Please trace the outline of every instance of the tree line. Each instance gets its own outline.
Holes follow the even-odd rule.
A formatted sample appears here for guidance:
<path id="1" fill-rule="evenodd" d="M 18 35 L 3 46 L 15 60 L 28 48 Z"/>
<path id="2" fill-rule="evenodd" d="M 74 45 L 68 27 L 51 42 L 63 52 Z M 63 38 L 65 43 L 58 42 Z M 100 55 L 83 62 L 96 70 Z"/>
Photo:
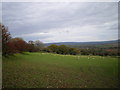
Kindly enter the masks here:
<path id="1" fill-rule="evenodd" d="M 31 52 L 47 52 L 61 54 L 66 54 L 75 55 L 80 53 L 80 50 L 79 50 L 75 48 L 71 48 L 64 45 L 56 46 L 58 45 L 51 45 L 47 47 L 46 48 L 42 42 L 38 40 L 34 41 L 29 41 L 27 42 L 21 38 L 17 37 L 18 38 L 12 38 L 10 32 L 8 32 L 8 28 L 1 24 L 0 25 L 2 29 L 2 55 L 4 56 L 11 55 L 15 53 Z"/>
<path id="2" fill-rule="evenodd" d="M 75 55 L 80 54 L 80 50 L 76 48 L 73 48 L 63 45 L 58 46 L 53 44 L 49 46 L 45 48 L 44 47 L 42 51 L 47 52 L 59 54 L 64 54 L 64 55 L 68 54 L 71 55 Z"/>
<path id="3" fill-rule="evenodd" d="M 11 55 L 15 53 L 31 52 L 35 52 L 40 51 L 43 46 L 43 43 L 38 40 L 33 42 L 33 41 L 26 42 L 26 41 L 21 38 L 16 37 L 18 38 L 12 38 L 10 32 L 8 32 L 8 28 L 1 24 L 0 25 L 0 26 L 2 30 L 2 55 L 4 56 Z M 39 48 L 38 46 L 39 44 Z"/>
<path id="4" fill-rule="evenodd" d="M 106 56 L 119 56 L 120 54 L 119 50 L 117 49 L 109 49 L 95 48 L 90 49 L 92 48 L 87 49 L 89 48 L 83 48 L 85 49 L 80 49 L 81 53 L 81 55 L 93 55 Z"/>
<path id="5" fill-rule="evenodd" d="M 67 55 L 65 54 L 74 55 L 78 55 L 76 54 L 83 55 L 93 55 L 108 56 L 108 55 L 111 56 L 115 56 L 120 55 L 120 54 L 117 49 L 108 49 L 92 48 L 93 49 L 89 48 L 76 48 L 64 45 L 53 45 L 55 44 L 46 47 L 42 42 L 38 40 L 34 41 L 29 41 L 27 42 L 21 38 L 17 37 L 16 38 L 12 38 L 10 32 L 8 32 L 8 28 L 1 24 L 0 25 L 0 26 L 2 30 L 2 54 L 3 56 L 12 55 L 15 53 L 31 52 L 46 52 L 51 53 L 62 54 Z"/>

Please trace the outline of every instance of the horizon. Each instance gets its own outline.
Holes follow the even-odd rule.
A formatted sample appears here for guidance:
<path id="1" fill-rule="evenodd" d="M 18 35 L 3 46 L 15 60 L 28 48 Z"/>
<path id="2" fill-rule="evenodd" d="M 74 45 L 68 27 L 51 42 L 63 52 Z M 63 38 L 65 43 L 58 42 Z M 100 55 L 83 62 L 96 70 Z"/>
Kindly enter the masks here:
<path id="1" fill-rule="evenodd" d="M 88 42 L 105 41 L 118 40 L 118 3 L 116 2 L 78 2 L 74 3 L 70 2 L 60 3 L 55 2 L 47 3 L 49 2 L 44 3 L 40 2 L 33 3 L 27 2 L 28 3 L 18 2 L 3 2 L 2 5 L 2 21 L 5 26 L 8 26 L 8 29 L 11 34 L 13 38 L 16 37 L 20 37 L 27 41 L 31 40 L 36 41 L 34 40 L 39 40 L 44 43 L 48 43 L 65 42 Z"/>
<path id="2" fill-rule="evenodd" d="M 84 41 L 81 41 L 81 43 L 87 43 L 87 42 L 107 42 L 107 41 L 85 41 L 85 42 Z M 50 43 L 79 43 L 79 42 L 50 42 Z M 108 41 L 117 41 L 120 40 L 120 39 L 117 39 L 117 40 L 108 40 Z M 48 44 L 48 43 L 45 43 L 45 44 Z M 44 42 L 43 42 L 44 43 Z"/>

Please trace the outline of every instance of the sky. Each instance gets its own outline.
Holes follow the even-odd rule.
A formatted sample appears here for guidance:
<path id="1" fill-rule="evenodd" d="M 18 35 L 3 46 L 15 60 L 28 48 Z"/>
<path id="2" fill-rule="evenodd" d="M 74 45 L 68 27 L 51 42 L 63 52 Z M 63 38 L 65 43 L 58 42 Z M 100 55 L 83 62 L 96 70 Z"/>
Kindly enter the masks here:
<path id="1" fill-rule="evenodd" d="M 7 26 L 10 33 L 11 33 L 12 37 L 20 37 L 27 41 L 32 40 L 39 40 L 43 42 L 43 43 L 62 42 L 81 42 L 96 41 L 100 41 L 117 40 L 118 38 L 118 3 L 116 2 L 15 2 L 3 2 L 2 5 L 2 23 L 6 26 Z"/>

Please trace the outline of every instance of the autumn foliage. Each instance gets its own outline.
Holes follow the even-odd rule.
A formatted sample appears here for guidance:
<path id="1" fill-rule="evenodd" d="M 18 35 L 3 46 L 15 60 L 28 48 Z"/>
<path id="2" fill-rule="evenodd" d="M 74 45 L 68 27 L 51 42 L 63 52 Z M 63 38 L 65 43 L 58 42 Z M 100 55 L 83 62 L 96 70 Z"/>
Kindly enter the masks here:
<path id="1" fill-rule="evenodd" d="M 65 54 L 74 55 L 80 54 L 83 55 L 93 55 L 108 56 L 115 56 L 120 55 L 120 52 L 119 54 L 118 49 L 100 49 L 96 48 L 92 49 L 86 49 L 88 48 L 83 49 L 79 48 L 80 49 L 76 48 L 73 48 L 68 46 L 62 45 L 54 45 L 54 44 L 47 47 L 44 47 L 44 44 L 38 40 L 34 41 L 29 41 L 27 42 L 23 40 L 24 39 L 18 37 L 14 38 L 13 39 L 8 31 L 8 28 L 1 24 L 0 25 L 2 32 L 2 55 L 4 56 L 11 55 L 15 53 L 31 52 L 46 52 L 53 53 L 62 54 L 67 55 Z"/>
<path id="2" fill-rule="evenodd" d="M 2 32 L 2 55 L 6 56 L 7 54 L 8 56 L 10 47 L 8 47 L 8 43 L 11 38 L 11 36 L 9 32 L 8 33 L 8 28 L 1 24 L 0 25 Z"/>
<path id="3" fill-rule="evenodd" d="M 8 47 L 10 47 L 9 52 L 9 53 L 13 54 L 11 53 L 19 53 L 24 52 L 28 50 L 28 46 L 27 41 L 26 43 L 23 39 L 19 38 L 12 38 L 7 44 Z"/>
<path id="4" fill-rule="evenodd" d="M 9 32 L 8 33 L 8 28 L 1 24 L 0 24 L 2 32 L 2 55 L 5 56 L 10 55 L 15 53 L 30 52 L 34 52 L 39 51 L 39 47 L 37 42 L 37 46 L 35 46 L 33 41 L 29 41 L 28 43 L 21 38 L 16 37 L 18 38 L 12 38 Z"/>

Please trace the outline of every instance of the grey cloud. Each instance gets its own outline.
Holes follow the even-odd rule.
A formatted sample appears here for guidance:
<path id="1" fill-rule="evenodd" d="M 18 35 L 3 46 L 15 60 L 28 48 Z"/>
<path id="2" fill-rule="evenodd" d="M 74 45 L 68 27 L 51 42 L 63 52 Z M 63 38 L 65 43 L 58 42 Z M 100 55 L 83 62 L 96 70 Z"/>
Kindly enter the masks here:
<path id="1" fill-rule="evenodd" d="M 8 26 L 10 31 L 13 36 L 15 36 L 23 34 L 27 34 L 37 32 L 48 32 L 52 29 L 56 29 L 57 31 L 57 28 L 62 29 L 68 27 L 84 27 L 88 25 L 93 25 L 100 28 L 101 29 L 105 32 L 109 32 L 109 30 L 113 31 L 109 33 L 112 33 L 116 33 L 117 31 L 116 27 L 117 22 L 112 25 L 104 25 L 104 23 L 112 23 L 113 21 L 117 21 L 118 16 L 116 15 L 118 14 L 117 11 L 118 6 L 117 5 L 117 1 L 116 3 L 111 2 L 107 3 L 103 2 L 99 3 L 76 3 L 22 3 L 18 2 L 20 3 L 3 3 L 3 23 Z M 39 39 L 44 39 L 45 37 L 29 37 L 29 38 L 33 39 L 41 38 Z M 97 34 L 96 37 L 98 36 L 99 38 L 99 34 Z M 71 32 L 69 29 L 69 33 Z M 50 37 L 45 36 L 48 38 Z M 73 29 L 74 31 L 74 28 Z M 107 33 L 106 34 L 107 36 Z M 113 38 L 114 40 L 114 37 Z M 101 39 L 102 41 L 102 38 Z"/>

